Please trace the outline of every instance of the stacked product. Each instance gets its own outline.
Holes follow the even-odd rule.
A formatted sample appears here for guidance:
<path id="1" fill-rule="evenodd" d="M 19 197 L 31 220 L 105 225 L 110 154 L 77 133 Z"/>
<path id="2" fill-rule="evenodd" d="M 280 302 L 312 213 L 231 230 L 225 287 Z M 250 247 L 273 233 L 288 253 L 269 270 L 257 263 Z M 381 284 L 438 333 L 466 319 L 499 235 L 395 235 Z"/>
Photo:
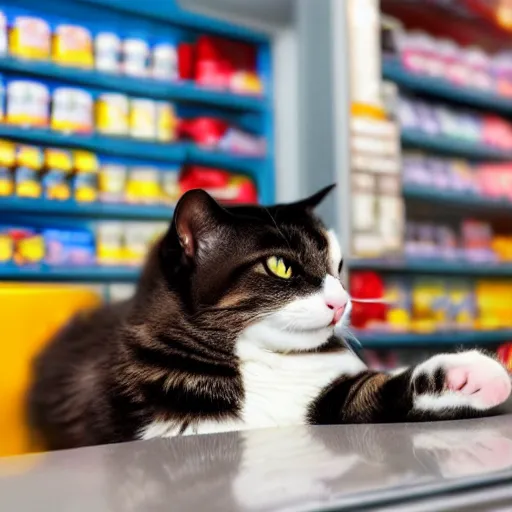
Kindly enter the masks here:
<path id="1" fill-rule="evenodd" d="M 485 222 L 469 219 L 461 222 L 459 229 L 449 225 L 437 225 L 432 223 L 408 221 L 406 226 L 405 245 L 405 254 L 412 259 L 424 259 L 454 261 L 477 264 L 484 263 L 507 263 L 512 261 L 512 235 L 505 233 L 494 233 L 491 225 Z"/>
<path id="2" fill-rule="evenodd" d="M 218 88 L 228 88 L 237 93 L 262 93 L 263 85 L 257 70 L 256 50 L 253 46 L 208 36 L 199 36 L 194 44 L 180 42 L 181 32 L 171 29 L 166 30 L 164 37 L 154 37 L 137 29 L 120 33 L 100 23 L 88 26 L 49 16 L 36 12 L 8 7 L 0 8 L 0 52 L 17 58 L 50 61 L 62 66 L 71 66 L 136 77 L 171 81 L 179 79 L 194 79 L 200 85 Z"/>
<path id="3" fill-rule="evenodd" d="M 128 265 L 141 265 L 150 244 L 167 229 L 168 223 L 101 222 L 96 224 L 94 229 L 84 228 L 65 228 L 58 226 L 31 227 L 25 226 L 0 226 L 0 264 L 30 265 L 45 264 L 55 266 Z"/>
<path id="4" fill-rule="evenodd" d="M 491 162 L 481 163 L 470 162 L 462 158 L 451 158 L 436 156 L 417 151 L 404 151 L 402 156 L 403 170 L 403 181 L 404 185 L 425 186 L 430 189 L 452 191 L 463 193 L 483 198 L 506 200 L 512 202 L 512 163 Z"/>
<path id="5" fill-rule="evenodd" d="M 79 202 L 89 202 L 98 201 L 112 203 L 163 205 L 173 205 L 183 193 L 192 188 L 205 188 L 218 200 L 230 202 L 249 203 L 257 202 L 257 192 L 254 183 L 247 177 L 216 169 L 203 168 L 195 166 L 187 168 L 181 173 L 179 167 L 166 165 L 134 163 L 128 159 L 100 156 L 90 152 L 57 148 L 43 148 L 36 146 L 17 144 L 10 141 L 0 140 L 0 197 L 41 198 L 52 200 L 64 200 L 73 199 Z"/>
<path id="6" fill-rule="evenodd" d="M 406 31 L 397 24 L 393 32 L 394 46 L 398 52 L 402 65 L 407 71 L 441 79 L 449 82 L 456 86 L 475 88 L 486 91 L 506 97 L 512 97 L 512 54 L 509 50 L 490 54 L 484 49 L 476 45 L 466 46 L 460 45 L 452 39 L 437 37 L 418 30 Z"/>
<path id="7" fill-rule="evenodd" d="M 500 117 L 437 103 L 423 101 L 415 97 L 401 94 L 398 102 L 397 115 L 403 130 L 411 129 L 418 130 L 428 135 L 448 137 L 506 151 L 512 150 L 512 123 Z"/>
<path id="8" fill-rule="evenodd" d="M 351 273 L 350 290 L 352 295 L 360 298 L 380 296 L 385 298 L 389 304 L 365 304 L 355 303 L 352 314 L 352 325 L 359 329 L 369 329 L 381 331 L 428 333 L 439 331 L 465 331 L 475 329 L 485 331 L 512 327 L 512 319 L 507 306 L 512 296 L 512 280 L 508 279 L 493 280 L 487 279 L 467 280 L 469 279 L 413 277 L 386 277 L 374 272 L 359 271 Z"/>

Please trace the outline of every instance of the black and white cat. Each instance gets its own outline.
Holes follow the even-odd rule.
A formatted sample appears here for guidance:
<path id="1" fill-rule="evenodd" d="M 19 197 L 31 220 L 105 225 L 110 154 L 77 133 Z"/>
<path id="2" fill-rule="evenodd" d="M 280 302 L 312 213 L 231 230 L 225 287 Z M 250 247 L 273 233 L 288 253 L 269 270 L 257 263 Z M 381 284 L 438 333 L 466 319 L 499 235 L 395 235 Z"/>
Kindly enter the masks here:
<path id="1" fill-rule="evenodd" d="M 265 208 L 256 206 L 222 208 L 205 191 L 193 190 L 181 197 L 167 233 L 151 250 L 134 298 L 129 301 L 80 314 L 64 328 L 35 361 L 34 381 L 29 398 L 29 415 L 35 429 L 43 436 L 48 448 L 55 449 L 139 439 L 289 425 L 420 421 L 485 416 L 509 397 L 512 382 L 502 364 L 478 351 L 438 355 L 417 366 L 390 374 L 368 370 L 362 361 L 333 336 L 335 326 L 346 325 L 351 310 L 350 300 L 339 279 L 342 263 L 341 250 L 336 238 L 312 212 L 332 187 L 327 188 L 302 202 Z"/>

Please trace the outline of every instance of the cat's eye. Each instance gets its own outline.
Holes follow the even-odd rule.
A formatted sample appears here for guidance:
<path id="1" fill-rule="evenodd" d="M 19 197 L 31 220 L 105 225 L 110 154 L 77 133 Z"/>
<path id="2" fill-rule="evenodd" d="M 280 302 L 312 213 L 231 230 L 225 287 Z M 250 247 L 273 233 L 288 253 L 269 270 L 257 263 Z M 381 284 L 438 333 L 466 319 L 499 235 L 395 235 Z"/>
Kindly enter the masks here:
<path id="1" fill-rule="evenodd" d="M 343 269 L 343 266 L 344 260 L 342 259 L 339 264 L 338 269 L 338 274 L 342 274 L 341 273 Z"/>
<path id="2" fill-rule="evenodd" d="M 291 265 L 284 259 L 280 257 L 275 256 L 271 256 L 265 260 L 265 265 L 269 272 L 274 275 L 280 278 L 285 279 L 289 279 L 292 277 L 293 273 Z"/>

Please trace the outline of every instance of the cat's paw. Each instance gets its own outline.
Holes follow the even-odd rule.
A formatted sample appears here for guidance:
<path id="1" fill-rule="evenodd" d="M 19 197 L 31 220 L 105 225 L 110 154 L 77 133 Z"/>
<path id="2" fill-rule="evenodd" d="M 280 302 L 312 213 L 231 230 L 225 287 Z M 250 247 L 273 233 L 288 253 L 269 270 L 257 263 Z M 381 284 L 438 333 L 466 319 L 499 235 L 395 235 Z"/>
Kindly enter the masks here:
<path id="1" fill-rule="evenodd" d="M 510 377 L 501 363 L 475 350 L 460 353 L 436 355 L 415 368 L 412 374 L 413 400 L 413 408 L 418 411 L 428 411 L 433 413 L 447 411 L 451 409 L 468 408 L 478 411 L 485 411 L 503 403 L 510 395 L 512 386 Z"/>

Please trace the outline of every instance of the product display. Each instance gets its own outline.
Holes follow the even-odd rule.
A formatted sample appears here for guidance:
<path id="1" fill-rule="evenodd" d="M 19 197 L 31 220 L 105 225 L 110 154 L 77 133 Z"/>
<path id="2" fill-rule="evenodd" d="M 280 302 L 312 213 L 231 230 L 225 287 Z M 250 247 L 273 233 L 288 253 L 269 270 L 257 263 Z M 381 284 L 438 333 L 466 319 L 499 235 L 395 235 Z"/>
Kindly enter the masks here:
<path id="1" fill-rule="evenodd" d="M 266 143 L 265 138 L 250 134 L 230 125 L 229 123 L 220 119 L 209 117 L 197 117 L 199 118 L 181 120 L 179 124 L 179 132 L 182 137 L 192 139 L 197 145 L 223 150 L 235 154 L 258 157 L 264 156 L 266 152 Z"/>
<path id="2" fill-rule="evenodd" d="M 402 129 L 412 129 L 421 131 L 429 135 L 445 136 L 507 151 L 512 150 L 512 123 L 500 117 L 457 107 L 451 107 L 441 104 L 422 101 L 414 97 L 401 94 L 398 102 L 397 115 Z"/>
<path id="3" fill-rule="evenodd" d="M 352 295 L 359 297 L 361 293 L 374 297 L 378 296 L 386 298 L 388 305 L 353 303 L 352 323 L 355 328 L 403 332 L 426 333 L 445 330 L 464 331 L 475 329 L 485 331 L 512 327 L 512 319 L 507 305 L 512 294 L 512 281 L 508 279 L 493 280 L 483 279 L 470 280 L 453 278 L 399 277 L 385 277 L 375 272 L 353 272 L 350 279 L 350 290 Z"/>
<path id="4" fill-rule="evenodd" d="M 167 228 L 167 223 L 147 222 L 134 223 L 126 222 L 98 222 L 93 229 L 68 229 L 57 227 L 46 227 L 0 226 L 0 264 L 32 265 L 37 264 L 45 264 L 53 266 L 133 265 L 137 266 L 141 264 L 150 246 Z"/>
<path id="5" fill-rule="evenodd" d="M 264 90 L 264 85 L 258 73 L 256 52 L 253 46 L 210 36 L 200 36 L 195 44 L 181 43 L 178 48 L 179 62 L 179 74 L 181 79 L 188 80 L 194 80 L 202 86 L 220 89 L 229 89 L 236 93 L 255 94 L 262 94 Z"/>
<path id="6" fill-rule="evenodd" d="M 477 45 L 462 46 L 452 39 L 446 38 L 438 38 L 420 30 L 406 31 L 397 24 L 393 34 L 393 46 L 398 52 L 402 64 L 407 71 L 439 78 L 450 82 L 457 86 L 475 88 L 508 97 L 512 96 L 512 53 L 508 51 L 489 53 Z"/>
<path id="7" fill-rule="evenodd" d="M 47 86 L 41 82 L 25 80 L 11 80 L 7 82 L 6 91 L 6 106 L 5 110 L 6 114 L 5 118 L 7 123 L 24 126 L 46 127 L 49 123 L 50 105 L 50 92 Z"/>

